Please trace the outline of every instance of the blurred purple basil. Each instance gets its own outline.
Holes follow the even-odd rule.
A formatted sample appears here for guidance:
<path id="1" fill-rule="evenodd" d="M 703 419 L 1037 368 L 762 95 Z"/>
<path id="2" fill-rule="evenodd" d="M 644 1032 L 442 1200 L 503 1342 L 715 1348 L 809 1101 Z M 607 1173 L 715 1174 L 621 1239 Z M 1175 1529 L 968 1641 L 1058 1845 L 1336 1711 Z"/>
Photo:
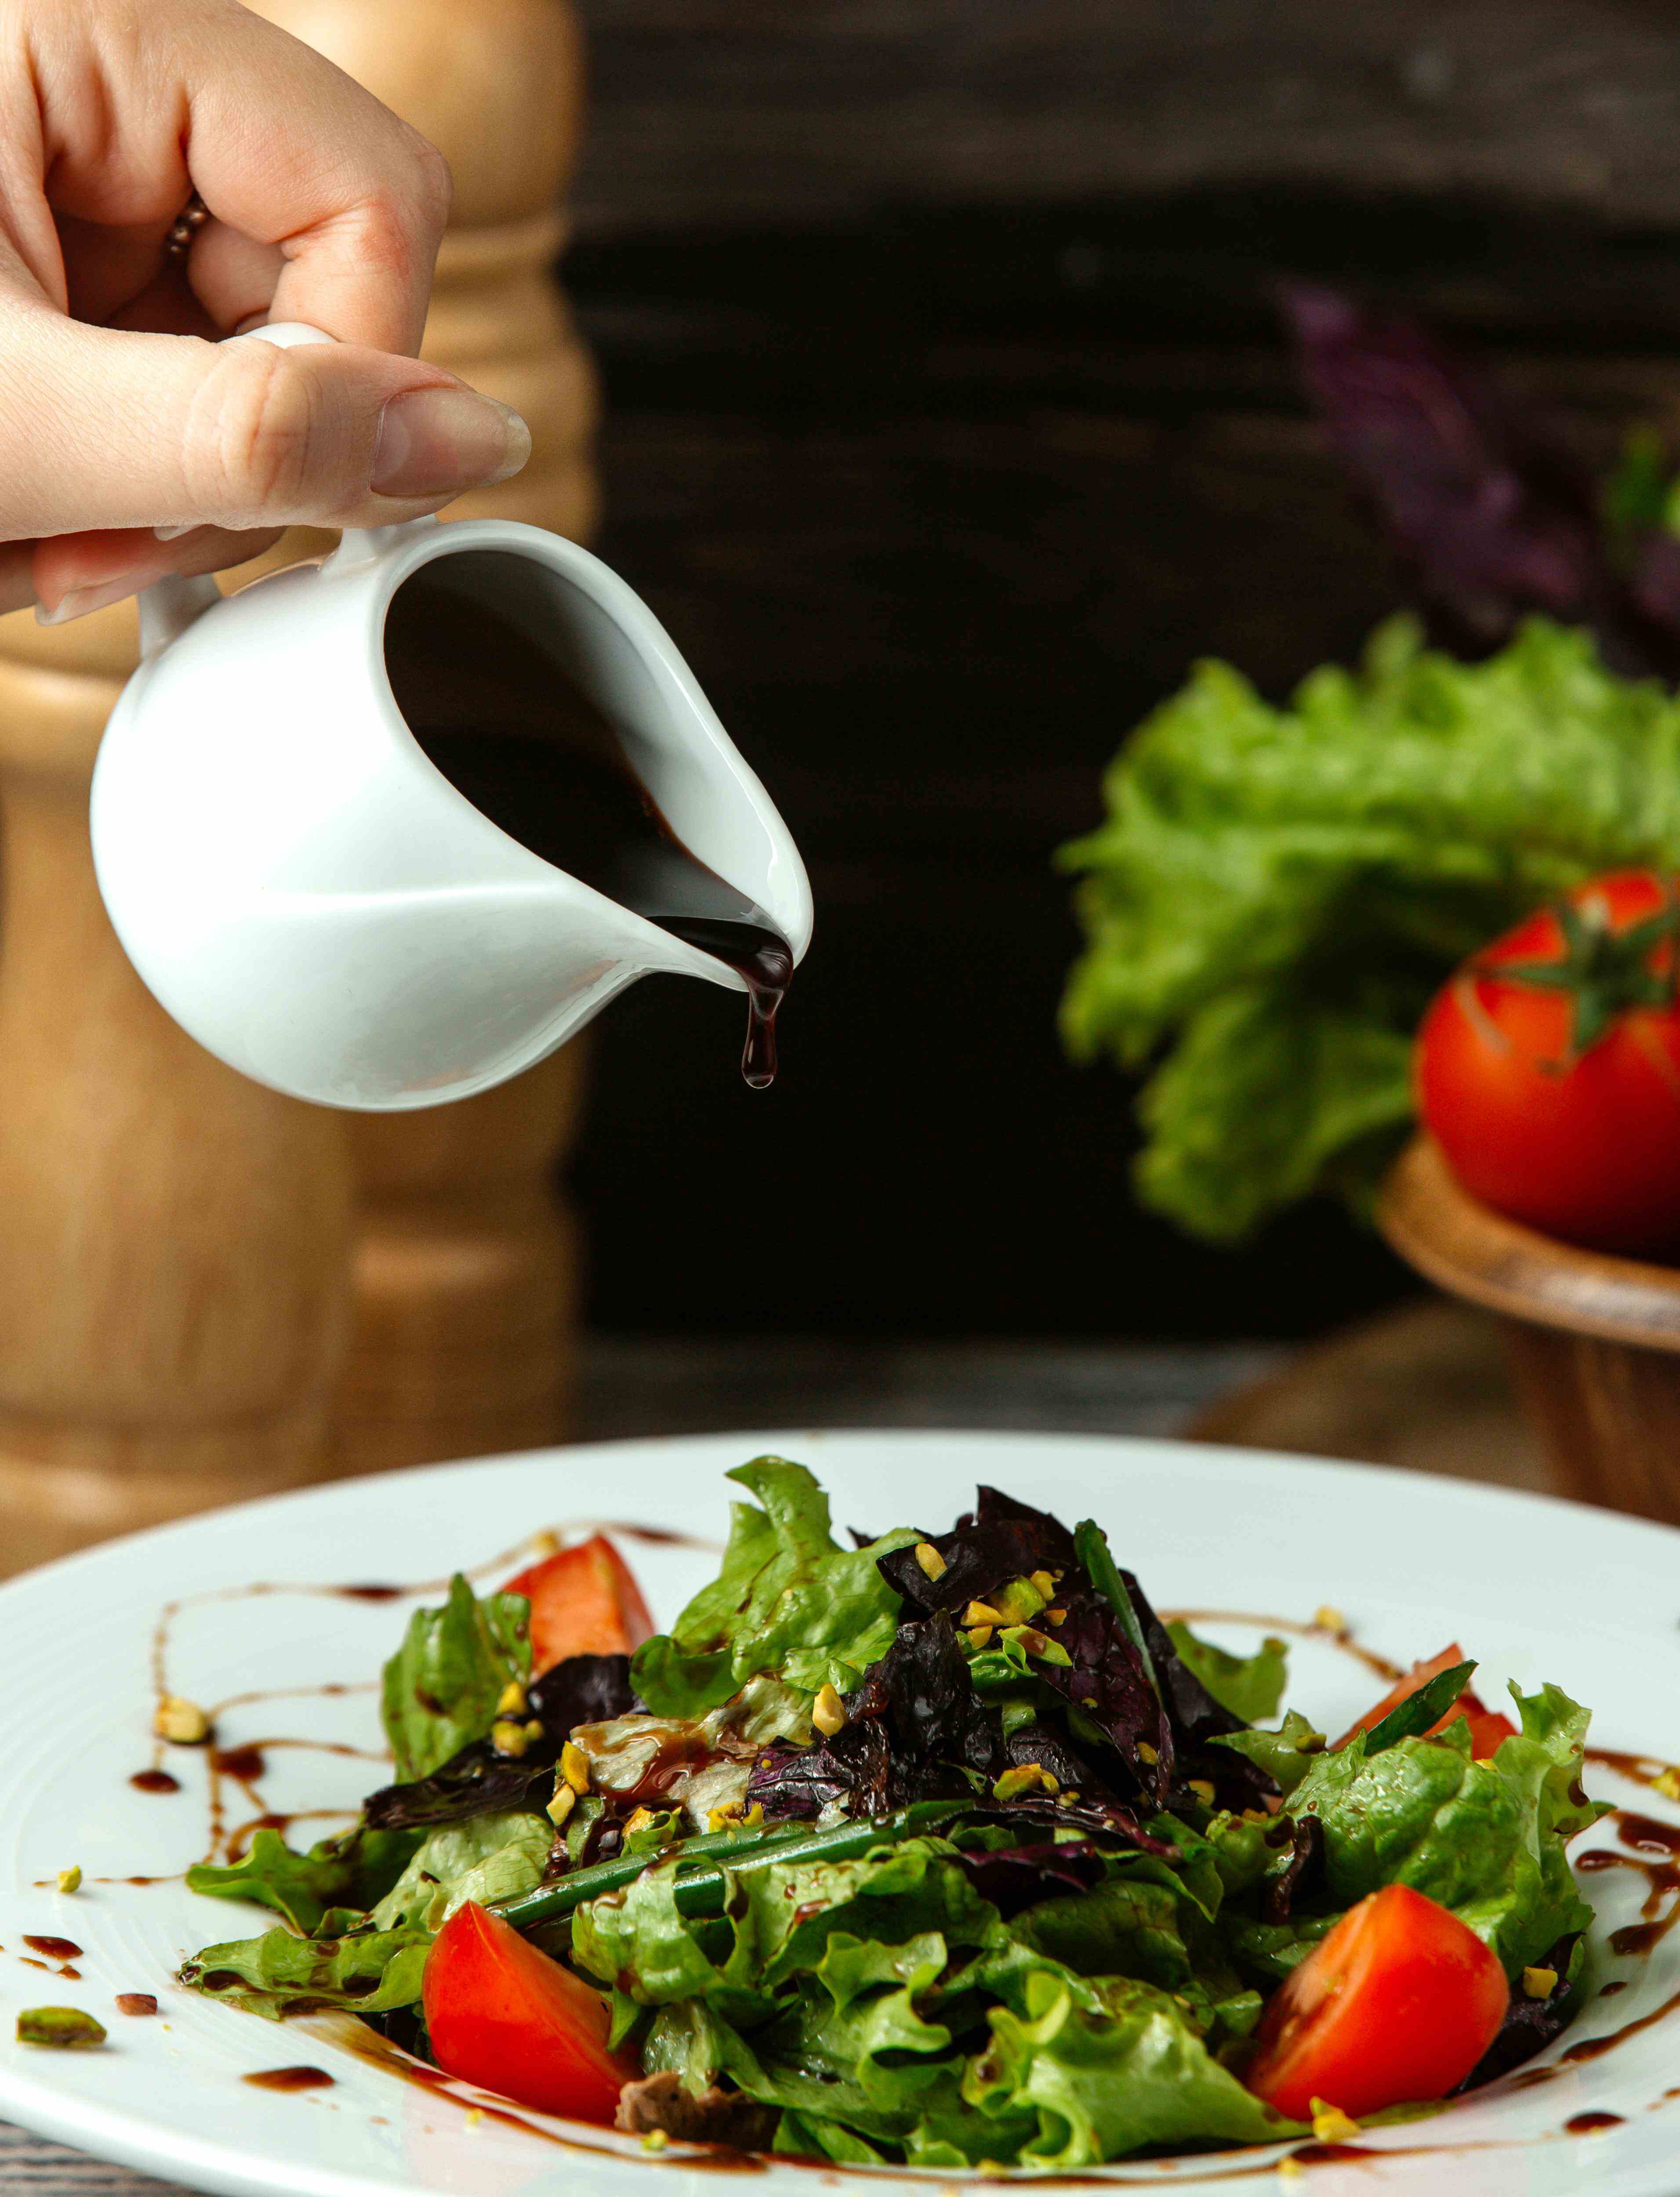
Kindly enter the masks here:
<path id="1" fill-rule="evenodd" d="M 1366 310 L 1334 292 L 1294 283 L 1281 292 L 1282 308 L 1295 341 L 1303 381 L 1342 460 L 1401 556 L 1434 640 L 1459 656 L 1480 657 L 1503 645 L 1524 616 L 1537 613 L 1593 630 L 1607 664 L 1624 675 L 1680 681 L 1680 540 L 1660 524 L 1619 524 L 1602 484 L 1544 419 L 1410 321 Z"/>

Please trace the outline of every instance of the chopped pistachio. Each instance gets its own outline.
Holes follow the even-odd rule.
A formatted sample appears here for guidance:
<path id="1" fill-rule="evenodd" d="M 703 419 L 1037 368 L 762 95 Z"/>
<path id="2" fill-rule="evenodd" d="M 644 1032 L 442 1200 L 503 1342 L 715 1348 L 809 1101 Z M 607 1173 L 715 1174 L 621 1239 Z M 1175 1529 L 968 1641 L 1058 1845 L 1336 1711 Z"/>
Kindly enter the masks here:
<path id="1" fill-rule="evenodd" d="M 965 1626 L 997 1626 L 1004 1622 L 1001 1612 L 990 1604 L 974 1598 L 968 1603 L 961 1621 Z"/>
<path id="2" fill-rule="evenodd" d="M 668 2131 L 662 2128 L 658 2127 L 646 2130 L 641 2137 L 641 2145 L 645 2151 L 654 2152 L 662 2151 L 668 2147 L 670 2140 Z"/>
<path id="3" fill-rule="evenodd" d="M 1059 1782 L 1041 1763 L 1032 1761 L 1011 1767 L 998 1778 L 993 1787 L 994 1796 L 1002 1802 L 1037 1788 L 1053 1794 L 1060 1791 Z"/>
<path id="4" fill-rule="evenodd" d="M 643 1806 L 636 1808 L 623 1826 L 623 1835 L 628 1835 L 641 1831 L 655 1821 L 654 1812 Z"/>
<path id="5" fill-rule="evenodd" d="M 1154 1766 L 1159 1763 L 1159 1752 L 1150 1742 L 1139 1741 L 1137 1747 L 1137 1752 L 1140 1759 L 1148 1765 Z"/>
<path id="6" fill-rule="evenodd" d="M 1073 1806 L 1080 1803 L 1082 1796 L 1077 1788 L 1067 1788 L 1061 1796 L 1064 1805 Z"/>
<path id="7" fill-rule="evenodd" d="M 1066 1622 L 1067 1612 L 1064 1608 L 1052 1606 L 1046 1609 L 1043 1614 L 1047 1623 L 1053 1626 L 1059 1627 Z"/>
<path id="8" fill-rule="evenodd" d="M 1040 1569 L 1028 1574 L 1032 1585 L 1047 1603 L 1052 1597 L 1055 1582 L 1047 1570 Z"/>
<path id="9" fill-rule="evenodd" d="M 991 1600 L 1005 1622 L 1013 1625 L 1025 1624 L 1036 1618 L 1050 1597 L 1047 1593 L 1040 1593 L 1031 1578 L 1022 1576 L 1009 1581 L 992 1596 Z"/>
<path id="10" fill-rule="evenodd" d="M 947 1568 L 947 1561 L 932 1544 L 924 1541 L 916 1545 L 914 1551 L 916 1561 L 926 1577 L 930 1580 L 936 1580 L 942 1576 Z"/>
<path id="11" fill-rule="evenodd" d="M 1210 1781 L 1199 1779 L 1188 1780 L 1189 1789 L 1210 1807 L 1214 1804 L 1215 1788 Z"/>
<path id="12" fill-rule="evenodd" d="M 1013 1629 L 1022 1645 L 1029 1655 L 1044 1658 L 1054 1644 L 1046 1635 L 1033 1627 L 1022 1625 Z"/>
<path id="13" fill-rule="evenodd" d="M 1360 2124 L 1340 2108 L 1320 2098 L 1315 2097 L 1310 2101 L 1312 2124 L 1314 2138 L 1322 2142 L 1347 2142 L 1360 2133 Z"/>
<path id="14" fill-rule="evenodd" d="M 1531 1999 L 1543 2000 L 1550 1997 L 1558 1981 L 1557 1972 L 1553 1968 L 1538 1966 L 1526 1966 L 1522 1972 L 1521 1982 L 1525 1995 Z"/>
<path id="15" fill-rule="evenodd" d="M 79 1889 L 83 1880 L 80 1865 L 73 1865 L 68 1869 L 57 1872 L 56 1887 L 59 1893 L 65 1894 L 73 1894 Z"/>
<path id="16" fill-rule="evenodd" d="M 484 2118 L 484 2108 L 475 2107 L 470 2109 L 466 2117 L 466 2126 L 469 2130 L 481 2125 Z"/>
<path id="17" fill-rule="evenodd" d="M 812 1722 L 819 1731 L 830 1737 L 843 1729 L 848 1720 L 843 1701 L 832 1683 L 826 1683 L 818 1692 L 812 1710 Z"/>
<path id="18" fill-rule="evenodd" d="M 1349 1627 L 1345 1614 L 1334 1606 L 1327 1603 L 1318 1607 L 1312 1620 L 1315 1628 L 1337 1634 L 1346 1633 Z"/>
<path id="19" fill-rule="evenodd" d="M 976 1625 L 967 1631 L 966 1637 L 970 1646 L 976 1650 L 982 1650 L 989 1644 L 994 1628 L 989 1625 Z"/>
<path id="20" fill-rule="evenodd" d="M 1674 1800 L 1680 1800 L 1680 1765 L 1669 1765 L 1653 1782 L 1653 1789 L 1666 1798 Z"/>
<path id="21" fill-rule="evenodd" d="M 523 1717 L 528 1707 L 528 1699 L 525 1686 L 517 1678 L 509 1681 L 504 1688 L 497 1703 L 496 1715 L 502 1718 Z"/>
<path id="22" fill-rule="evenodd" d="M 1300 2159 L 1289 2154 L 1278 2160 L 1276 2171 L 1280 2177 L 1292 2180 L 1303 2175 L 1306 2171 Z"/>
<path id="23" fill-rule="evenodd" d="M 577 1796 L 572 1787 L 562 1780 L 557 1782 L 553 1795 L 546 1811 L 550 1821 L 558 1827 L 564 1825 L 576 1804 Z"/>
<path id="24" fill-rule="evenodd" d="M 724 1804 L 710 1811 L 708 1829 L 713 1831 L 723 1830 L 736 1827 L 753 1828 L 764 1821 L 762 1805 L 756 1802 L 750 1808 L 744 1808 L 741 1801 Z"/>
<path id="25" fill-rule="evenodd" d="M 588 1757 L 574 1742 L 568 1739 L 562 1747 L 559 1760 L 560 1772 L 565 1782 L 576 1794 L 581 1795 L 588 1792 L 590 1782 Z"/>
<path id="26" fill-rule="evenodd" d="M 83 2009 L 67 2007 L 46 2006 L 19 2011 L 16 2020 L 16 2038 L 20 2043 L 60 2049 L 90 2048 L 104 2044 L 107 2032 L 101 2023 Z"/>
<path id="27" fill-rule="evenodd" d="M 184 1697 L 169 1695 L 159 1700 L 154 1718 L 154 1730 L 159 1737 L 176 1744 L 204 1744 L 211 1736 L 211 1720 L 203 1709 Z"/>
<path id="28" fill-rule="evenodd" d="M 502 1719 L 493 1724 L 490 1734 L 491 1743 L 498 1754 L 516 1759 L 521 1757 L 528 1751 L 530 1738 L 524 1726 Z"/>

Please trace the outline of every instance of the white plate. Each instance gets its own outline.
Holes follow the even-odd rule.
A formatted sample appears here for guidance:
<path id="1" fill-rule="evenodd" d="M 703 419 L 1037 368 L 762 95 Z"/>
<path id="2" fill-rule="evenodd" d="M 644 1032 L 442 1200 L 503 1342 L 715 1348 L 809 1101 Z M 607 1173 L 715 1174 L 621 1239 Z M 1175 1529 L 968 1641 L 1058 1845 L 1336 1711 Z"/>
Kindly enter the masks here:
<path id="1" fill-rule="evenodd" d="M 309 1690 L 370 1679 L 399 1632 L 407 1604 L 321 1592 L 343 1582 L 420 1581 L 482 1562 L 539 1527 L 610 1517 L 717 1537 L 725 1524 L 723 1469 L 768 1448 L 808 1461 L 831 1491 L 838 1524 L 945 1526 L 984 1479 L 1072 1520 L 1094 1511 L 1157 1603 L 1310 1617 L 1330 1602 L 1371 1647 L 1405 1661 L 1458 1638 L 1490 1682 L 1554 1680 L 1596 1708 L 1596 1743 L 1680 1760 L 1680 1533 L 1578 1507 L 1410 1475 L 1150 1441 L 879 1433 L 733 1436 L 603 1445 L 367 1479 L 223 1512 L 96 1550 L 0 1589 L 0 2115 L 96 2154 L 209 2190 L 372 2197 L 402 2189 L 494 2197 L 517 2191 L 653 2197 L 677 2184 L 714 2197 L 729 2176 L 675 2148 L 656 2159 L 629 2140 L 529 2115 L 469 2117 L 470 2099 L 414 2086 L 306 2023 L 272 2026 L 171 1987 L 176 1963 L 205 1942 L 265 1927 L 265 1912 L 194 1897 L 166 1878 L 202 1853 L 207 1835 L 207 1765 L 201 1751 L 170 1749 L 180 1794 L 148 1796 L 128 1783 L 150 1760 L 151 1646 L 164 1604 L 183 1602 L 168 1623 L 167 1685 L 220 1710 L 223 1744 L 290 1737 L 378 1748 L 372 1694 Z M 1537 2085 L 1498 2088 L 1427 2121 L 1360 2138 L 1361 2159 L 1312 2165 L 1314 2197 L 1382 2190 L 1440 2197 L 1672 2197 L 1680 2188 L 1680 2011 Z M 1604 1941 L 1637 1912 L 1643 1880 L 1614 1868 L 1582 1880 L 1599 1912 L 1596 1983 L 1625 1980 L 1621 1994 L 1593 2002 L 1564 2044 L 1617 2028 L 1680 1996 L 1680 1931 L 1644 1960 L 1618 1958 Z M 270 1810 L 350 1806 L 383 1777 L 377 1761 L 270 1745 L 261 1798 Z M 1335 1730 L 1370 1700 L 1371 1677 L 1321 1637 L 1297 1644 L 1289 1697 Z M 1109 2179 L 1209 2197 L 1249 2178 L 1268 2188 L 1277 2149 L 1107 2169 Z M 105 2051 L 55 2054 L 13 2043 L 15 2011 L 41 2003 L 83 2005 L 107 2024 Z M 706 1552 L 676 1544 L 628 1545 L 657 1614 L 666 1620 L 713 1566 Z M 25 1933 L 67 1937 L 84 1949 L 76 1980 L 20 1966 Z M 779 2163 L 753 2172 L 766 2197 L 854 2179 L 837 2170 Z M 329 2071 L 333 2086 L 281 2096 L 240 2078 L 300 2061 Z M 1680 1822 L 1680 1811 L 1603 1769 L 1588 1780 L 1603 1798 Z M 125 2019 L 112 2005 L 117 1991 L 154 1991 L 159 2019 Z M 1591 2112 L 1622 2116 L 1604 2132 L 1579 2136 L 1566 2124 Z M 72 1864 L 86 1880 L 73 1897 L 49 1887 Z M 928 2188 L 951 2183 L 891 2172 L 871 2181 Z M 231 1785 L 229 1823 L 252 1812 Z M 1209 1627 L 1235 1646 L 1253 1634 Z"/>

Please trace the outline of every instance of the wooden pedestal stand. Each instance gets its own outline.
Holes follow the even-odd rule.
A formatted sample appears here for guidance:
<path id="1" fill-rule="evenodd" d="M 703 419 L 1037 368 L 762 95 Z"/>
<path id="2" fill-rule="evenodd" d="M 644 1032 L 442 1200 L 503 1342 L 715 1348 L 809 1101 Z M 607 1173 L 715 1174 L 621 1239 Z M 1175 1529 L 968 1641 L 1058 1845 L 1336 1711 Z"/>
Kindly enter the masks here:
<path id="1" fill-rule="evenodd" d="M 575 1120 L 581 1070 L 576 1046 L 482 1099 L 404 1117 L 346 1116 L 284 1099 L 223 1068 L 169 1021 L 132 972 L 106 921 L 91 869 L 85 814 L 99 733 L 135 658 L 135 612 L 125 605 L 55 631 L 26 613 L 0 620 L 0 1572 L 133 1527 L 339 1473 L 542 1441 L 559 1434 L 575 1261 L 571 1226 L 548 1185 Z M 263 0 L 262 11 L 330 55 L 443 148 L 456 176 L 455 219 L 442 254 L 426 353 L 518 409 L 531 424 L 536 455 L 519 478 L 452 507 L 451 517 L 495 512 L 582 535 L 594 519 L 592 375 L 547 274 L 560 235 L 555 206 L 575 146 L 582 70 L 575 24 L 559 0 Z M 300 534 L 264 561 L 286 563 L 326 545 Z"/>

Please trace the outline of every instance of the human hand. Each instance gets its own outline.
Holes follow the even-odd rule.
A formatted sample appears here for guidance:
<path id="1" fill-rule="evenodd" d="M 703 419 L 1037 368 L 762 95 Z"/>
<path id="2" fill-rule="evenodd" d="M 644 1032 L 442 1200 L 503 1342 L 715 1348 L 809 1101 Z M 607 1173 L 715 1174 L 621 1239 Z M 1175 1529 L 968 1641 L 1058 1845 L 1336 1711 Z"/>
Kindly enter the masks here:
<path id="1" fill-rule="evenodd" d="M 506 478 L 525 462 L 530 438 L 519 416 L 415 357 L 450 194 L 447 165 L 417 134 L 312 49 L 226 0 L 0 0 L 0 612 L 35 602 L 46 623 L 82 615 L 174 572 L 206 572 L 258 555 L 287 525 L 377 525 L 433 511 L 471 485 Z M 287 350 L 216 338 L 262 320 L 306 322 L 339 341 Z M 211 216 L 180 262 L 168 256 L 167 237 L 195 187 Z"/>

